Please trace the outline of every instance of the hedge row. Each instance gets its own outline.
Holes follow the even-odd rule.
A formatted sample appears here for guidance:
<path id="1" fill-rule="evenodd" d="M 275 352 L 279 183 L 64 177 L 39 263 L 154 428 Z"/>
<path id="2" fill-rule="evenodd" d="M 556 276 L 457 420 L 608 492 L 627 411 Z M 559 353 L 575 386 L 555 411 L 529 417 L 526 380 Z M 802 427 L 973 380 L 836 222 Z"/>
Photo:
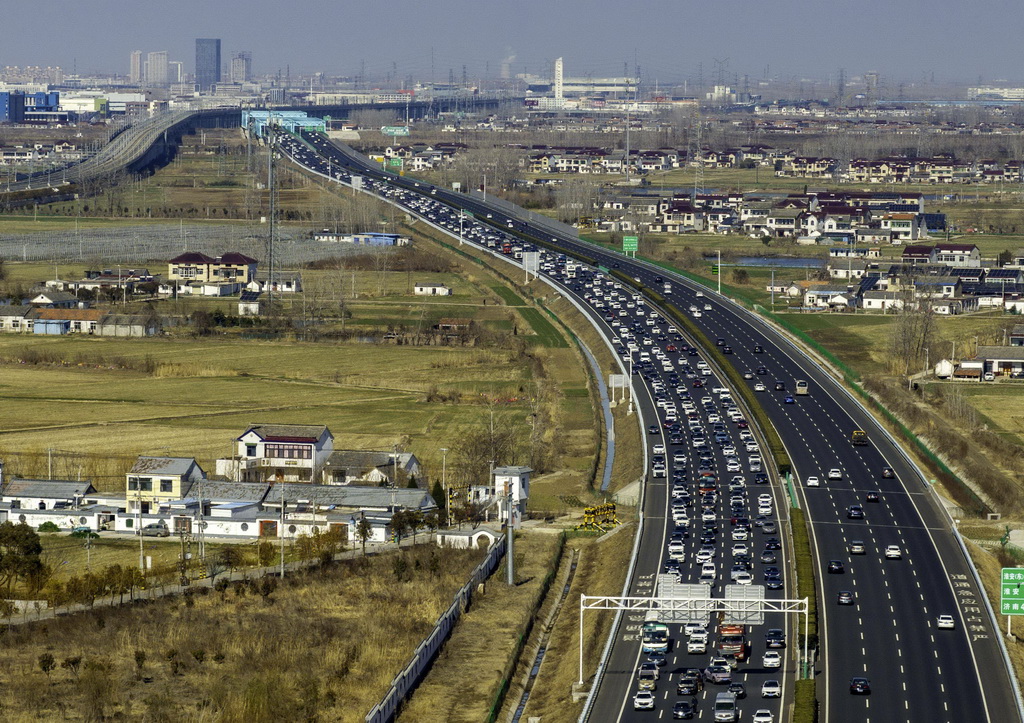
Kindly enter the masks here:
<path id="1" fill-rule="evenodd" d="M 813 679 L 798 680 L 795 684 L 794 708 L 793 723 L 815 723 L 818 718 L 818 704 L 816 698 L 816 681 Z"/>

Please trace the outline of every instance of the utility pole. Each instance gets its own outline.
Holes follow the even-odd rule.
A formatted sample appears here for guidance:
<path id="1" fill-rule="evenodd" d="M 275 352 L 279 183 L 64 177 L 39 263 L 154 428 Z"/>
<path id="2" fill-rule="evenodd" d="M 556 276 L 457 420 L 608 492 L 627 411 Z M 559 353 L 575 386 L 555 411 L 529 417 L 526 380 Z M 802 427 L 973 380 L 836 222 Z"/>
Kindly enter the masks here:
<path id="1" fill-rule="evenodd" d="M 277 482 L 281 485 L 280 492 L 280 529 L 279 533 L 280 547 L 280 579 L 284 581 L 285 571 L 284 525 L 285 517 L 285 499 L 283 482 Z"/>
<path id="2" fill-rule="evenodd" d="M 514 586 L 515 582 L 513 549 L 514 527 L 513 501 L 512 486 L 510 482 L 506 482 L 506 489 L 507 520 L 506 525 L 506 561 L 507 579 L 506 581 L 509 586 Z"/>
<path id="3" fill-rule="evenodd" d="M 446 480 L 446 455 L 449 448 L 441 448 L 442 456 L 442 487 L 444 491 L 446 508 L 449 528 L 451 525 L 451 512 L 450 497 L 448 491 Z"/>

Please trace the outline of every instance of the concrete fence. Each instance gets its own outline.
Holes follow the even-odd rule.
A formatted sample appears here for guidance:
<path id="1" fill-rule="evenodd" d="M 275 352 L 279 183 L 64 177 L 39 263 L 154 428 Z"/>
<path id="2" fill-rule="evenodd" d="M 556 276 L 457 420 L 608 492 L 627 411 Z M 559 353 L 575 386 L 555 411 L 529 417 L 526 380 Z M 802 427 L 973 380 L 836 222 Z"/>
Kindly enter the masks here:
<path id="1" fill-rule="evenodd" d="M 505 552 L 506 540 L 503 535 L 497 539 L 488 550 L 486 557 L 474 570 L 468 582 L 455 594 L 451 606 L 440 616 L 431 632 L 417 647 L 404 669 L 395 677 L 386 693 L 364 718 L 367 723 L 388 723 L 396 718 L 400 706 L 426 675 L 444 643 L 448 640 L 459 618 L 470 604 L 477 586 L 494 572 Z"/>

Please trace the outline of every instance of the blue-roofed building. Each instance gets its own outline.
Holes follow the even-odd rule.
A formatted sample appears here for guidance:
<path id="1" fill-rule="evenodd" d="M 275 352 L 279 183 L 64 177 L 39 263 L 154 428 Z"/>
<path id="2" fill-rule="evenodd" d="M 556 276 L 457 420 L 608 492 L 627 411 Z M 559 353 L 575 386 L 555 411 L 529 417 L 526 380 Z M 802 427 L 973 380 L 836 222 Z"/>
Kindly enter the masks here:
<path id="1" fill-rule="evenodd" d="M 314 132 L 326 132 L 326 122 L 323 118 L 310 117 L 305 111 L 282 111 L 249 110 L 243 111 L 241 124 L 243 128 L 250 128 L 257 137 L 263 137 L 268 125 L 284 129 L 293 133 L 302 130 L 308 130 Z"/>
<path id="2" fill-rule="evenodd" d="M 1021 269 L 1001 268 L 987 270 L 984 280 L 986 284 L 1001 285 L 1020 284 L 1024 279 L 1024 273 Z"/>

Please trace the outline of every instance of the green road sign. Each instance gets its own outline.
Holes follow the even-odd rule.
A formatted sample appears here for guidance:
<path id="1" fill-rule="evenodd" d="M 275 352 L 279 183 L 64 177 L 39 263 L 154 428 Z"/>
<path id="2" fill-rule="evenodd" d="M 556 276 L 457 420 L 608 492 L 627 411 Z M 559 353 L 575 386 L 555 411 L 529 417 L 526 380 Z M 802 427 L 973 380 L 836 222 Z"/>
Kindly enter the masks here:
<path id="1" fill-rule="evenodd" d="M 388 166 L 393 167 L 401 168 L 403 165 L 403 159 L 398 157 L 393 157 L 388 160 Z"/>
<path id="2" fill-rule="evenodd" d="M 393 136 L 410 136 L 410 129 L 405 126 L 382 126 L 380 130 L 382 134 Z"/>
<path id="3" fill-rule="evenodd" d="M 1000 604 L 1000 612 L 1005 615 L 1024 615 L 1024 568 L 1002 568 L 1001 575 Z"/>
<path id="4" fill-rule="evenodd" d="M 711 271 L 712 275 L 717 275 L 719 272 L 719 266 L 717 265 L 713 265 Z"/>
<path id="5" fill-rule="evenodd" d="M 623 252 L 636 252 L 638 249 L 638 240 L 639 240 L 637 236 L 623 236 Z"/>

